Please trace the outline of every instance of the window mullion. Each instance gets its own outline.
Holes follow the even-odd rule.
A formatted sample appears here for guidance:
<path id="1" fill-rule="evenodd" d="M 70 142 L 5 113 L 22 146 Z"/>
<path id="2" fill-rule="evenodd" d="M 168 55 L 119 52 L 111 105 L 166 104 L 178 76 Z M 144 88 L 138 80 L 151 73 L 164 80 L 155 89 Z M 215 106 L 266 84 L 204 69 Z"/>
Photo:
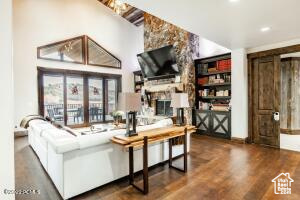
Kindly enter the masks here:
<path id="1" fill-rule="evenodd" d="M 68 120 L 67 111 L 67 84 L 66 79 L 66 75 L 64 72 L 63 77 L 63 85 L 64 89 L 63 90 L 64 106 L 64 124 L 66 127 L 67 123 L 67 118 Z"/>
<path id="2" fill-rule="evenodd" d="M 107 89 L 106 91 L 107 86 L 106 82 L 106 78 L 103 77 L 103 85 L 102 83 L 103 87 L 102 89 L 104 90 L 102 92 L 103 96 L 102 101 L 103 117 L 103 122 L 106 122 L 105 115 L 106 117 L 106 105 L 107 107 L 106 102 L 107 102 L 106 97 L 106 93 Z"/>
<path id="3" fill-rule="evenodd" d="M 88 125 L 89 123 L 89 89 L 88 76 L 83 76 L 84 80 L 84 82 L 83 89 L 84 87 L 83 93 L 84 97 L 83 101 L 84 107 L 84 124 Z"/>

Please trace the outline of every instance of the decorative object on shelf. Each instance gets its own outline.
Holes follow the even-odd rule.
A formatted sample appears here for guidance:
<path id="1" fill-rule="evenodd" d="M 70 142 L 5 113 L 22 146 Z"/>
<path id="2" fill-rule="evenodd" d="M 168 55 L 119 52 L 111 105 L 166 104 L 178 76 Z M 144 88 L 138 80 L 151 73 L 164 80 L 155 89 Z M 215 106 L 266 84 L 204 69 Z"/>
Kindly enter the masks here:
<path id="1" fill-rule="evenodd" d="M 141 95 L 138 93 L 119 93 L 118 102 L 118 109 L 123 111 L 126 112 L 126 136 L 130 137 L 133 136 L 137 135 L 136 130 L 136 112 L 140 110 L 141 108 Z"/>
<path id="2" fill-rule="evenodd" d="M 209 103 L 199 101 L 199 110 L 209 110 L 211 106 L 210 105 Z"/>
<path id="3" fill-rule="evenodd" d="M 119 15 L 128 8 L 127 7 L 127 6 L 123 1 L 119 0 L 110 0 L 108 4 L 111 9 L 113 10 Z"/>
<path id="4" fill-rule="evenodd" d="M 113 117 L 114 123 L 118 128 L 119 125 L 122 121 L 122 117 L 124 114 L 124 112 L 122 111 L 114 111 L 109 114 Z"/>
<path id="5" fill-rule="evenodd" d="M 190 107 L 189 105 L 188 98 L 188 94 L 186 93 L 173 93 L 172 95 L 171 106 L 169 107 L 177 108 L 177 116 L 176 123 L 183 127 L 184 124 L 184 108 L 186 108 Z"/>

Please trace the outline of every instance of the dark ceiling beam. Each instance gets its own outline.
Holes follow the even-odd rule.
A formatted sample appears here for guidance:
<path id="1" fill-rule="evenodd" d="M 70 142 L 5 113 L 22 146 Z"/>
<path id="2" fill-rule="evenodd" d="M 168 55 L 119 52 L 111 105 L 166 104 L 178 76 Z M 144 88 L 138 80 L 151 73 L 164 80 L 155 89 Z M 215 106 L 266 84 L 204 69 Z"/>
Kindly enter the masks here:
<path id="1" fill-rule="evenodd" d="M 142 11 L 140 11 L 135 14 L 130 18 L 127 20 L 130 21 L 132 23 L 136 22 L 138 20 L 143 17 L 144 17 L 144 12 Z"/>
<path id="2" fill-rule="evenodd" d="M 144 17 L 134 23 L 136 26 L 139 26 L 143 24 L 144 22 Z"/>
<path id="3" fill-rule="evenodd" d="M 137 26 L 143 24 L 144 20 L 144 13 L 143 11 L 131 6 L 127 4 L 125 4 L 129 7 L 127 9 L 121 17 L 125 18 L 126 19 L 133 24 Z M 109 4 L 110 0 L 97 0 L 101 3 L 110 8 L 108 4 Z"/>
<path id="4" fill-rule="evenodd" d="M 128 11 L 123 14 L 122 17 L 126 18 L 128 16 L 137 10 L 137 8 L 133 7 L 131 7 Z"/>
<path id="5" fill-rule="evenodd" d="M 109 1 L 110 0 L 97 0 L 100 2 L 105 5 L 107 5 Z"/>

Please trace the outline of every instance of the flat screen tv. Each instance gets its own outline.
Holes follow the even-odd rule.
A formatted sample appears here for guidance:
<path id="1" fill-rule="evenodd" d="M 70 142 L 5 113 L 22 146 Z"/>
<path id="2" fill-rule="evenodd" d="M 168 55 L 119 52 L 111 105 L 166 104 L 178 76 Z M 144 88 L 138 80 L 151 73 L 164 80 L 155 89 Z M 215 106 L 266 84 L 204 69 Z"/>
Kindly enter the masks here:
<path id="1" fill-rule="evenodd" d="M 167 78 L 176 77 L 174 76 L 180 74 L 180 70 L 177 64 L 176 60 L 176 56 L 174 46 L 170 45 L 161 48 L 146 52 L 137 55 L 139 64 L 140 64 L 141 70 L 144 77 L 145 78 L 149 80 Z"/>

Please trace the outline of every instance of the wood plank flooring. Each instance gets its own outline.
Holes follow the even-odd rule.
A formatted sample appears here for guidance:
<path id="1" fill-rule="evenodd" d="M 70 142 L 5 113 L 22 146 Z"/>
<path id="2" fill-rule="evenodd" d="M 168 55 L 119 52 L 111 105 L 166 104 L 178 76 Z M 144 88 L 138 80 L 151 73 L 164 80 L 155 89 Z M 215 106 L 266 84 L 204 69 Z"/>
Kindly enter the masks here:
<path id="1" fill-rule="evenodd" d="M 300 199 L 300 153 L 264 147 L 256 145 L 242 144 L 234 143 L 226 140 L 197 135 L 193 135 L 191 141 L 191 150 L 188 159 L 188 173 L 186 174 L 168 168 L 167 163 L 157 166 L 149 171 L 149 181 L 150 191 L 148 195 L 144 196 L 129 185 L 127 179 L 122 179 L 98 188 L 78 196 L 72 199 L 79 200 L 127 200 L 144 199 L 151 200 L 153 199 L 178 200 L 184 199 L 189 200 L 210 199 L 214 200 L 218 199 L 235 200 L 243 199 L 247 200 L 268 199 Z M 16 200 L 59 200 L 61 198 L 51 181 L 42 167 L 32 149 L 28 146 L 27 137 L 24 137 L 15 139 L 15 153 L 16 189 L 41 189 L 41 195 L 17 195 Z M 289 172 L 294 180 L 292 184 L 292 195 L 274 195 L 274 184 L 270 181 L 282 172 Z M 181 166 L 183 159 L 179 159 L 174 162 L 175 165 Z M 137 182 L 142 179 L 141 174 L 136 177 Z M 142 180 L 138 183 L 142 184 Z"/>

